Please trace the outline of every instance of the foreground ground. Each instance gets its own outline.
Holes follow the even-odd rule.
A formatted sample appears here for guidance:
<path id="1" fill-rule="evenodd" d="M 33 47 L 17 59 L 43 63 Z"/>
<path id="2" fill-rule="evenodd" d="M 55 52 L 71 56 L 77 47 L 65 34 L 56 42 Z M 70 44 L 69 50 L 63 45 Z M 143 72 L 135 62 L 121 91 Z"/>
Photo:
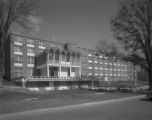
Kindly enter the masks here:
<path id="1" fill-rule="evenodd" d="M 148 100 L 145 99 L 145 97 L 139 97 L 135 98 L 131 98 L 123 100 L 118 100 L 110 102 L 102 103 L 92 104 L 85 106 L 80 106 L 76 107 L 76 106 L 66 109 L 59 109 L 55 110 L 49 109 L 43 110 L 39 110 L 28 112 L 19 113 L 7 115 L 0 116 L 0 119 L 3 120 L 47 120 L 61 120 L 59 119 L 66 120 L 151 120 L 152 118 L 152 113 L 151 115 L 152 107 L 152 102 Z"/>
<path id="2" fill-rule="evenodd" d="M 101 101 L 107 100 L 120 98 L 132 96 L 138 95 L 134 93 L 114 92 L 94 92 L 86 90 L 79 90 L 61 91 L 43 92 L 32 92 L 28 90 L 24 89 L 17 88 L 13 89 L 7 88 L 0 88 L 0 114 L 2 114 L 18 112 L 36 109 L 55 107 L 72 105 L 89 102 L 100 101 Z"/>

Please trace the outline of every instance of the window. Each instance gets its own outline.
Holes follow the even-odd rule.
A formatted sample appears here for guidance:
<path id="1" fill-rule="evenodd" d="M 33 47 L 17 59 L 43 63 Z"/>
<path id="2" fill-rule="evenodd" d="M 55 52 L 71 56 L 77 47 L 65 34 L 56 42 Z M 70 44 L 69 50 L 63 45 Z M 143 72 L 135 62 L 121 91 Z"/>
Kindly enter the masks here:
<path id="1" fill-rule="evenodd" d="M 94 53 L 95 57 L 98 57 L 99 55 L 99 53 Z"/>
<path id="2" fill-rule="evenodd" d="M 95 73 L 95 76 L 98 76 L 98 73 Z"/>
<path id="3" fill-rule="evenodd" d="M 34 40 L 28 39 L 27 40 L 27 47 L 34 47 Z"/>
<path id="4" fill-rule="evenodd" d="M 105 68 L 105 70 L 108 70 L 108 68 Z"/>
<path id="5" fill-rule="evenodd" d="M 34 64 L 34 57 L 28 57 L 27 62 L 29 64 Z"/>
<path id="6" fill-rule="evenodd" d="M 90 53 L 87 55 L 91 57 L 93 55 Z"/>
<path id="7" fill-rule="evenodd" d="M 27 44 L 35 45 L 34 44 L 34 40 L 28 39 L 27 40 Z"/>
<path id="8" fill-rule="evenodd" d="M 21 52 L 21 48 L 17 46 L 14 47 L 14 52 Z"/>
<path id="9" fill-rule="evenodd" d="M 104 58 L 107 59 L 109 58 L 105 56 Z"/>
<path id="10" fill-rule="evenodd" d="M 27 53 L 34 53 L 34 49 L 28 48 L 27 51 Z"/>
<path id="11" fill-rule="evenodd" d="M 59 57 L 60 55 L 59 51 L 56 51 L 55 54 L 55 60 L 59 61 Z"/>
<path id="12" fill-rule="evenodd" d="M 88 60 L 88 63 L 92 63 L 92 60 Z"/>
<path id="13" fill-rule="evenodd" d="M 72 56 L 71 57 L 73 64 L 75 61 L 75 56 L 74 55 Z"/>
<path id="14" fill-rule="evenodd" d="M 28 71 L 28 76 L 32 76 L 33 74 L 33 68 L 29 68 Z"/>
<path id="15" fill-rule="evenodd" d="M 103 56 L 101 55 L 98 57 L 103 58 Z"/>
<path id="16" fill-rule="evenodd" d="M 15 67 L 14 73 L 15 71 L 15 76 L 18 77 L 22 76 L 23 68 L 17 67 L 16 69 Z"/>
<path id="17" fill-rule="evenodd" d="M 103 73 L 100 73 L 100 76 L 103 76 Z"/>
<path id="18" fill-rule="evenodd" d="M 14 37 L 14 44 L 18 46 L 22 46 L 22 42 L 23 42 L 22 38 L 18 36 L 19 37 Z"/>
<path id="19" fill-rule="evenodd" d="M 92 69 L 92 67 L 89 67 L 87 68 Z"/>
<path id="20" fill-rule="evenodd" d="M 45 49 L 45 47 L 46 43 L 42 41 L 40 41 L 39 43 L 39 47 L 38 45 L 39 49 Z"/>
<path id="21" fill-rule="evenodd" d="M 96 61 L 94 61 L 94 63 L 99 63 Z"/>
<path id="22" fill-rule="evenodd" d="M 76 57 L 76 62 L 79 63 L 80 61 L 80 56 L 78 54 Z"/>
<path id="23" fill-rule="evenodd" d="M 15 63 L 22 63 L 23 59 L 22 60 L 22 56 L 15 55 L 15 59 L 14 57 L 15 61 Z"/>
<path id="24" fill-rule="evenodd" d="M 98 69 L 98 67 L 95 67 L 95 69 Z"/>
<path id="25" fill-rule="evenodd" d="M 53 60 L 54 58 L 54 54 L 53 50 L 50 50 L 49 53 L 49 60 Z"/>
<path id="26" fill-rule="evenodd" d="M 75 68 L 71 68 L 72 73 L 73 72 L 76 72 L 76 69 Z"/>
<path id="27" fill-rule="evenodd" d="M 90 77 L 92 74 L 92 73 L 88 73 Z"/>
<path id="28" fill-rule="evenodd" d="M 103 70 L 102 66 L 101 68 L 100 66 L 100 70 Z"/>
<path id="29" fill-rule="evenodd" d="M 45 42 L 40 41 L 39 44 L 39 46 L 45 46 Z"/>

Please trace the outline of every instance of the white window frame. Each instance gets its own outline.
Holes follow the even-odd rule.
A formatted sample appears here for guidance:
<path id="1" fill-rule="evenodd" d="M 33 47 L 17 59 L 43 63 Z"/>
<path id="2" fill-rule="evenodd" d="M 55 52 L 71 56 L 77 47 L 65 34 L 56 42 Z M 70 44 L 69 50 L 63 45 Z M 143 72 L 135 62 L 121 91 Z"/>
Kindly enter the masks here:
<path id="1" fill-rule="evenodd" d="M 34 47 L 34 40 L 31 39 L 27 39 L 27 47 Z"/>
<path id="2" fill-rule="evenodd" d="M 21 50 L 19 46 L 14 46 L 14 52 L 21 52 Z"/>
<path id="3" fill-rule="evenodd" d="M 15 37 L 14 38 L 14 44 L 18 46 L 22 46 L 23 45 L 23 41 L 22 37 L 17 36 Z"/>
<path id="4" fill-rule="evenodd" d="M 27 57 L 27 63 L 30 64 L 34 64 L 34 57 Z"/>
<path id="5" fill-rule="evenodd" d="M 13 56 L 15 57 L 15 59 L 14 63 L 19 63 L 20 65 L 23 61 L 23 57 L 18 55 Z"/>

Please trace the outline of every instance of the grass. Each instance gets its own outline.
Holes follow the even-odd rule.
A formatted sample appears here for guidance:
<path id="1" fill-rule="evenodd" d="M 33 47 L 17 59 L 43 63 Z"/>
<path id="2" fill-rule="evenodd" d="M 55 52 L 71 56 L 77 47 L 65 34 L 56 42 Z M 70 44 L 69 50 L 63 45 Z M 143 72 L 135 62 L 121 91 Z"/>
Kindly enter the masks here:
<path id="1" fill-rule="evenodd" d="M 55 107 L 71 105 L 83 103 L 96 101 L 100 101 L 114 99 L 132 96 L 136 95 L 134 93 L 130 93 L 114 92 L 94 92 L 86 90 L 79 89 L 75 90 L 63 91 L 59 91 L 41 92 L 33 92 L 26 89 L 18 88 L 11 89 L 5 88 L 0 88 L 0 114 L 2 114 L 18 112 L 36 109 L 47 108 L 51 107 Z"/>

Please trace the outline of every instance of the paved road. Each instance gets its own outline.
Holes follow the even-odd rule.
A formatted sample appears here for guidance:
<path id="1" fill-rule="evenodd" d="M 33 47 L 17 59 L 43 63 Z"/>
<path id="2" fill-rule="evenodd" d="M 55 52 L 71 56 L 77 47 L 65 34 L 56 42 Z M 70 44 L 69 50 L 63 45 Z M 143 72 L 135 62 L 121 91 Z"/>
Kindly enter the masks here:
<path id="1" fill-rule="evenodd" d="M 39 111 L 31 112 L 27 112 L 19 114 L 15 114 L 7 116 L 0 116 L 0 120 L 152 120 L 152 101 L 148 101 L 142 98 L 133 98 L 135 99 L 130 99 L 118 101 L 103 103 L 96 104 L 83 106 L 74 107 L 64 109 L 56 110 L 48 110 L 50 109 Z"/>

